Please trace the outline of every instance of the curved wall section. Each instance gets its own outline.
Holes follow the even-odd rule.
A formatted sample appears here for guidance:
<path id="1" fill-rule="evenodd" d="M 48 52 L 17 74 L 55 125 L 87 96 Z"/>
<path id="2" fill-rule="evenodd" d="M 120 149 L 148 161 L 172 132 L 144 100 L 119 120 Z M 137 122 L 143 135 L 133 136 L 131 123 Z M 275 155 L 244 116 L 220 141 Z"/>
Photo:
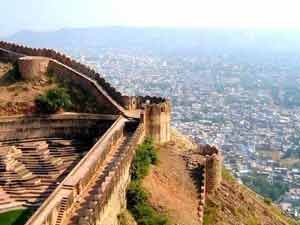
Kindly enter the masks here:
<path id="1" fill-rule="evenodd" d="M 95 80 L 104 90 L 109 95 L 119 104 L 124 107 L 127 108 L 125 100 L 127 96 L 124 96 L 113 87 L 107 82 L 105 80 L 102 76 L 93 69 L 77 61 L 66 55 L 56 51 L 52 49 L 42 48 L 44 49 L 38 49 L 12 43 L 0 41 L 0 48 L 2 49 L 2 53 L 0 50 L 0 58 L 7 59 L 11 59 L 15 61 L 20 57 L 25 55 L 30 56 L 39 56 L 48 57 L 58 61 L 63 64 L 70 67 L 79 72 Z"/>

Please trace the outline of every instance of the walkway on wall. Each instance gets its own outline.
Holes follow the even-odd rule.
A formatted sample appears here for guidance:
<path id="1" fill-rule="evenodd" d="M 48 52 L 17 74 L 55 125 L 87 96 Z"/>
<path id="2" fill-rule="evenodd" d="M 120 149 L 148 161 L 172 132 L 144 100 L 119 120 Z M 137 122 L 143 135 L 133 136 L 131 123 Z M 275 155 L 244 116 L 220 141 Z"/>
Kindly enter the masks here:
<path id="1" fill-rule="evenodd" d="M 118 162 L 120 159 L 120 155 L 124 152 L 125 148 L 129 141 L 131 137 L 132 133 L 124 133 L 124 136 L 115 147 L 108 155 L 105 161 L 93 181 L 89 185 L 83 195 L 81 196 L 80 201 L 76 202 L 76 203 L 73 207 L 72 213 L 69 213 L 73 216 L 67 221 L 63 223 L 66 224 L 72 225 L 79 224 L 77 225 L 83 224 L 83 220 L 89 220 L 86 218 L 94 218 L 89 214 L 94 213 L 95 207 L 91 203 L 95 202 L 100 200 L 103 188 L 103 184 L 105 183 L 107 176 L 108 178 L 109 173 Z M 60 225 L 60 223 L 56 223 L 56 225 Z"/>

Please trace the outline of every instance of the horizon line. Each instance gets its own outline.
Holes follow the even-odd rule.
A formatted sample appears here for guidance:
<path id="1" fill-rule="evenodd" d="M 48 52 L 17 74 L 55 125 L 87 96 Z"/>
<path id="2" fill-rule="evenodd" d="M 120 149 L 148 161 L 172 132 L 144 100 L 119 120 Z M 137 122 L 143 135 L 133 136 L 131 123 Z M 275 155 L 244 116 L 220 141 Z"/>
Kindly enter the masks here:
<path id="1" fill-rule="evenodd" d="M 76 30 L 83 29 L 94 29 L 113 28 L 126 29 L 124 28 L 131 29 L 153 29 L 170 30 L 170 29 L 177 30 L 175 29 L 182 30 L 220 30 L 224 31 L 229 30 L 238 30 L 242 31 L 243 30 L 248 31 L 246 30 L 253 31 L 284 31 L 288 30 L 293 31 L 299 31 L 300 33 L 300 27 L 281 27 L 265 26 L 267 27 L 257 26 L 258 27 L 252 26 L 245 27 L 239 26 L 153 26 L 148 26 L 126 25 L 102 25 L 100 26 L 67 26 L 50 29 L 23 29 L 12 32 L 7 33 L 9 34 L 4 34 L 0 36 L 2 38 L 12 36 L 18 33 L 25 32 L 44 33 L 53 32 L 57 32 L 65 30 L 78 29 Z"/>

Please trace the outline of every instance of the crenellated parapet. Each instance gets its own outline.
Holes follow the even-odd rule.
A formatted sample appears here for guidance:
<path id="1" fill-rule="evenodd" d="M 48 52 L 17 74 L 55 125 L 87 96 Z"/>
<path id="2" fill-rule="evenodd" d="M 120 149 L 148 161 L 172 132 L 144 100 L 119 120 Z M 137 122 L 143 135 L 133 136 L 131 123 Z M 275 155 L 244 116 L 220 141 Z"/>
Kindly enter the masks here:
<path id="1" fill-rule="evenodd" d="M 20 58 L 26 56 L 34 56 L 47 57 L 56 60 L 61 63 L 85 75 L 94 80 L 106 91 L 108 95 L 112 97 L 115 101 L 126 109 L 130 108 L 128 101 L 129 96 L 123 95 L 118 91 L 109 83 L 103 78 L 101 74 L 98 73 L 93 69 L 88 66 L 77 61 L 66 55 L 52 49 L 44 48 L 32 48 L 27 46 L 21 45 L 16 44 L 3 41 L 0 41 L 0 49 L 6 50 L 7 54 L 4 55 L 4 51 L 0 52 L 0 58 L 15 62 Z"/>
<path id="2" fill-rule="evenodd" d="M 126 116 L 126 111 L 143 110 L 146 103 L 150 102 L 150 105 L 156 104 L 158 107 L 165 108 L 164 104 L 168 101 L 162 97 L 139 96 L 128 96 L 122 94 L 103 78 L 103 76 L 90 67 L 75 60 L 70 57 L 55 50 L 46 48 L 31 48 L 27 46 L 1 41 L 0 42 L 0 58 L 6 60 L 13 62 L 18 62 L 22 75 L 27 79 L 35 78 L 44 73 L 47 68 L 49 73 L 50 72 L 58 73 L 59 77 L 63 77 L 64 79 L 67 77 L 80 84 L 94 95 L 95 95 L 94 86 L 100 86 L 98 88 L 104 97 L 106 106 L 108 100 L 116 111 L 120 111 Z M 169 133 L 166 138 L 162 137 L 162 140 L 169 140 Z M 59 73 L 67 74 L 69 76 L 61 76 Z M 88 81 L 83 77 L 85 76 L 91 81 Z M 97 99 L 101 97 L 96 94 Z M 161 114 L 163 118 L 165 114 Z"/>

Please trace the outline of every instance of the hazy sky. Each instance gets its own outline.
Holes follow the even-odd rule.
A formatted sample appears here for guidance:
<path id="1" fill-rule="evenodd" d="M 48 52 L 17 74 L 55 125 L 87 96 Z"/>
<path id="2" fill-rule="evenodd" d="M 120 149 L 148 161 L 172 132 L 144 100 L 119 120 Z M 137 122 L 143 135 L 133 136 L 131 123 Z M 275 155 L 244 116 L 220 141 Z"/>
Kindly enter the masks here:
<path id="1" fill-rule="evenodd" d="M 3 0 L 0 7 L 1 11 L 0 18 L 0 36 L 4 35 L 24 29 L 43 30 L 49 30 L 58 29 L 64 27 L 84 27 L 113 25 L 138 26 L 203 27 L 294 27 L 300 28 L 300 0 L 180 0 L 77 0 Z"/>

